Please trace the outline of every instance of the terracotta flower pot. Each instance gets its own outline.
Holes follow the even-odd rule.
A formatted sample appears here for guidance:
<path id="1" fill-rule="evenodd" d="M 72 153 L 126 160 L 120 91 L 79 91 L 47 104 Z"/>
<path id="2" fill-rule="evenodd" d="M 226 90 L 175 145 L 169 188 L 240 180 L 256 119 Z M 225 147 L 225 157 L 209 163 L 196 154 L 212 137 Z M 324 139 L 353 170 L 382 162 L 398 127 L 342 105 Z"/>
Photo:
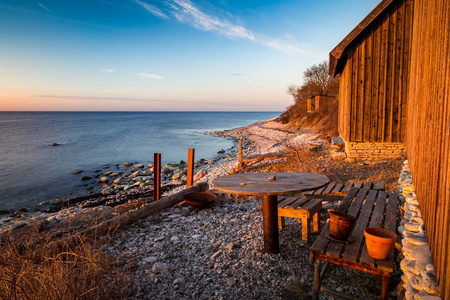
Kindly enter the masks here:
<path id="1" fill-rule="evenodd" d="M 211 193 L 205 192 L 193 192 L 191 193 L 186 194 L 183 196 L 183 200 L 187 203 L 193 206 L 202 207 L 210 205 L 213 201 L 217 199 L 217 196 Z"/>
<path id="2" fill-rule="evenodd" d="M 350 215 L 330 210 L 330 237 L 341 240 L 347 240 L 349 237 L 353 227 L 356 218 Z"/>
<path id="3" fill-rule="evenodd" d="M 364 234 L 366 241 L 367 248 L 369 256 L 373 257 L 373 258 L 381 260 L 385 260 L 389 255 L 394 246 L 397 239 L 397 235 L 390 231 L 385 229 L 377 228 L 371 227 L 373 228 L 365 228 Z"/>

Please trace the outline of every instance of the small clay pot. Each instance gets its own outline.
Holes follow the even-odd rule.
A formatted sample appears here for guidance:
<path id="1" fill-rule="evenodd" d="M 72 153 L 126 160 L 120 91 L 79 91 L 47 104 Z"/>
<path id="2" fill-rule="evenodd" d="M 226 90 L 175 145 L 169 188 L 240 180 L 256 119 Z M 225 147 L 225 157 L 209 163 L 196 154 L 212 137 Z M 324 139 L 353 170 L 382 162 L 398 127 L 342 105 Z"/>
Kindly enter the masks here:
<path id="1" fill-rule="evenodd" d="M 376 259 L 383 260 L 387 259 L 394 246 L 397 239 L 397 235 L 389 230 L 378 228 L 373 227 L 365 229 L 364 234 L 366 241 L 367 249 L 369 256 L 370 256 Z"/>
<path id="2" fill-rule="evenodd" d="M 187 203 L 193 206 L 202 207 L 210 205 L 213 201 L 217 199 L 217 196 L 211 193 L 205 192 L 194 192 L 192 193 L 188 193 L 183 196 L 183 200 Z"/>
<path id="3" fill-rule="evenodd" d="M 346 241 L 350 236 L 354 223 L 357 219 L 355 217 L 350 215 L 334 211 L 335 210 L 330 210 L 330 236 L 333 238 Z"/>

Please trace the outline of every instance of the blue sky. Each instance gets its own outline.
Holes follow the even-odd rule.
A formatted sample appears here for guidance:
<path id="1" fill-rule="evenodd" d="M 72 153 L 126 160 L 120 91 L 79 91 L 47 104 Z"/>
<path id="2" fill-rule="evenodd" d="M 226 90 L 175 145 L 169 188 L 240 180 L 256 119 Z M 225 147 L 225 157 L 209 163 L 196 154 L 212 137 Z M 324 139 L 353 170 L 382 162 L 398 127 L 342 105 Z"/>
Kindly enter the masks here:
<path id="1" fill-rule="evenodd" d="M 328 59 L 328 53 L 380 2 L 372 0 L 282 0 L 278 1 L 234 0 L 202 1 L 190 0 L 0 0 L 0 110 L 113 111 L 203 110 L 252 111 L 282 111 L 293 102 L 286 92 L 288 84 L 302 84 L 302 72 L 312 65 Z"/>

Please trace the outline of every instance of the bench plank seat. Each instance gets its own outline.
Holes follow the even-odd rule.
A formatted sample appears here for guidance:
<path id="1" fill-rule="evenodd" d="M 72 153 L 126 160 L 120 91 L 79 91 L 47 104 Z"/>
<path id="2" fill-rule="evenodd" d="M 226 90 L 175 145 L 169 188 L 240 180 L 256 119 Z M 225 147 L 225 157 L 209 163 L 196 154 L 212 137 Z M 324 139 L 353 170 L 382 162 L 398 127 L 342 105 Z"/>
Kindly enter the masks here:
<path id="1" fill-rule="evenodd" d="M 354 182 L 348 182 L 344 184 L 342 183 L 330 183 L 326 186 L 315 190 L 307 191 L 302 193 L 302 197 L 319 196 L 345 196 L 353 188 L 362 188 L 374 190 L 385 190 L 385 181 L 377 181 L 375 182 L 358 182 L 352 183 Z"/>

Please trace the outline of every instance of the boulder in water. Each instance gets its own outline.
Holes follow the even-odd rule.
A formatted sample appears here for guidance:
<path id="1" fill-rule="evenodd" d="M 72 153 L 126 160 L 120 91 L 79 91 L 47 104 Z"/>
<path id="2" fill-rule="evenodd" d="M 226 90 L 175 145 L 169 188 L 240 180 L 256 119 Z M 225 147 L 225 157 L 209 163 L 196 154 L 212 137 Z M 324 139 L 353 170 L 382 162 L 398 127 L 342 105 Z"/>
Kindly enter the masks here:
<path id="1" fill-rule="evenodd" d="M 102 177 L 97 181 L 100 183 L 107 183 L 109 179 L 106 177 Z"/>

